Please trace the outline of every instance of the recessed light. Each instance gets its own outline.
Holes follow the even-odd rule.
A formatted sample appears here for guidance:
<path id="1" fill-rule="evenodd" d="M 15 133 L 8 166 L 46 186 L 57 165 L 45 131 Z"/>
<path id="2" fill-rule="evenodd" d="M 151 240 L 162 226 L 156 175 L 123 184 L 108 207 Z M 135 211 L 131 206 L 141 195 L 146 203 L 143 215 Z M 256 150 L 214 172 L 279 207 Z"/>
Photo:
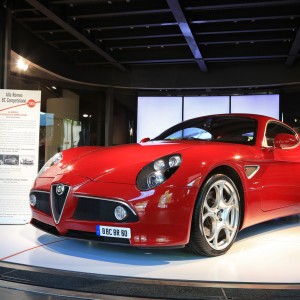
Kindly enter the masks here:
<path id="1" fill-rule="evenodd" d="M 17 62 L 17 68 L 23 71 L 27 71 L 29 66 L 27 63 L 26 63 L 20 58 Z"/>
<path id="2" fill-rule="evenodd" d="M 55 86 L 50 87 L 54 90 L 57 90 L 57 87 Z"/>

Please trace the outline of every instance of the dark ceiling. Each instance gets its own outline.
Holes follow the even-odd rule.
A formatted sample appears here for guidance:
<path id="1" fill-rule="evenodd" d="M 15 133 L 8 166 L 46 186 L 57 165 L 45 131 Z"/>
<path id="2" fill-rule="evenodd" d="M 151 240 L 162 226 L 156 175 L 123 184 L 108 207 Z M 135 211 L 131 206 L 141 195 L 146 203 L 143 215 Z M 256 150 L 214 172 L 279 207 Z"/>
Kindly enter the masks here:
<path id="1" fill-rule="evenodd" d="M 199 72 L 207 72 L 212 67 L 225 62 L 229 63 L 243 61 L 251 62 L 265 60 L 280 62 L 282 65 L 291 66 L 299 59 L 300 37 L 300 0 L 268 0 L 264 1 L 250 0 L 232 0 L 228 1 L 214 0 L 151 0 L 50 0 L 46 1 L 30 0 L 15 0 L 8 3 L 15 19 L 44 41 L 67 55 L 72 63 L 83 66 L 108 64 L 122 70 L 127 70 L 136 65 L 195 64 L 199 68 Z"/>

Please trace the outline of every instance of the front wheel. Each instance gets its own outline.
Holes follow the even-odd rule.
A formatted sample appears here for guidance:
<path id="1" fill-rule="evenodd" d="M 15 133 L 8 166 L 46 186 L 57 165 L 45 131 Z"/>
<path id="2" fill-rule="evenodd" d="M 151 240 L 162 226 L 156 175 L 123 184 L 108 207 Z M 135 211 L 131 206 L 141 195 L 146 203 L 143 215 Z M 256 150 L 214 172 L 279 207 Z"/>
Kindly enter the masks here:
<path id="1" fill-rule="evenodd" d="M 217 256 L 223 254 L 229 250 L 233 243 L 239 230 L 241 215 L 241 204 L 239 192 L 234 182 L 227 176 L 223 174 L 215 174 L 208 179 L 205 183 L 196 202 L 192 223 L 190 241 L 187 247 L 188 250 L 196 254 L 208 256 Z"/>

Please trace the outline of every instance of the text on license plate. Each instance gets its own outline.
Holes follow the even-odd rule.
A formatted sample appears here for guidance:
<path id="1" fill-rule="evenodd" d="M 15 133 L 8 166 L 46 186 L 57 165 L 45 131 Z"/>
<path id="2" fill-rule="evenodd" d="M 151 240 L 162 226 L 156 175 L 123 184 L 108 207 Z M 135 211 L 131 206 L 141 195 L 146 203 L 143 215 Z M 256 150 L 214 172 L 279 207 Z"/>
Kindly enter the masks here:
<path id="1" fill-rule="evenodd" d="M 127 239 L 131 238 L 131 230 L 130 228 L 120 227 L 105 226 L 97 225 L 96 228 L 96 235 L 101 236 L 110 237 L 123 238 L 127 238 Z"/>

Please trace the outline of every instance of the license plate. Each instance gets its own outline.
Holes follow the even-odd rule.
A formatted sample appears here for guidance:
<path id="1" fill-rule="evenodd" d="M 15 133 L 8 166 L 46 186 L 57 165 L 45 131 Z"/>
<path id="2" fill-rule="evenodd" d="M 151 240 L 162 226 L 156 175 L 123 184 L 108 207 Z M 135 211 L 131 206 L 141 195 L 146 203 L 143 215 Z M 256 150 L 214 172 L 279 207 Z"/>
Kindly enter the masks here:
<path id="1" fill-rule="evenodd" d="M 120 238 L 124 238 L 128 239 L 131 238 L 131 230 L 130 228 L 118 227 L 105 226 L 97 225 L 96 228 L 96 235 L 100 236 L 111 237 Z"/>

